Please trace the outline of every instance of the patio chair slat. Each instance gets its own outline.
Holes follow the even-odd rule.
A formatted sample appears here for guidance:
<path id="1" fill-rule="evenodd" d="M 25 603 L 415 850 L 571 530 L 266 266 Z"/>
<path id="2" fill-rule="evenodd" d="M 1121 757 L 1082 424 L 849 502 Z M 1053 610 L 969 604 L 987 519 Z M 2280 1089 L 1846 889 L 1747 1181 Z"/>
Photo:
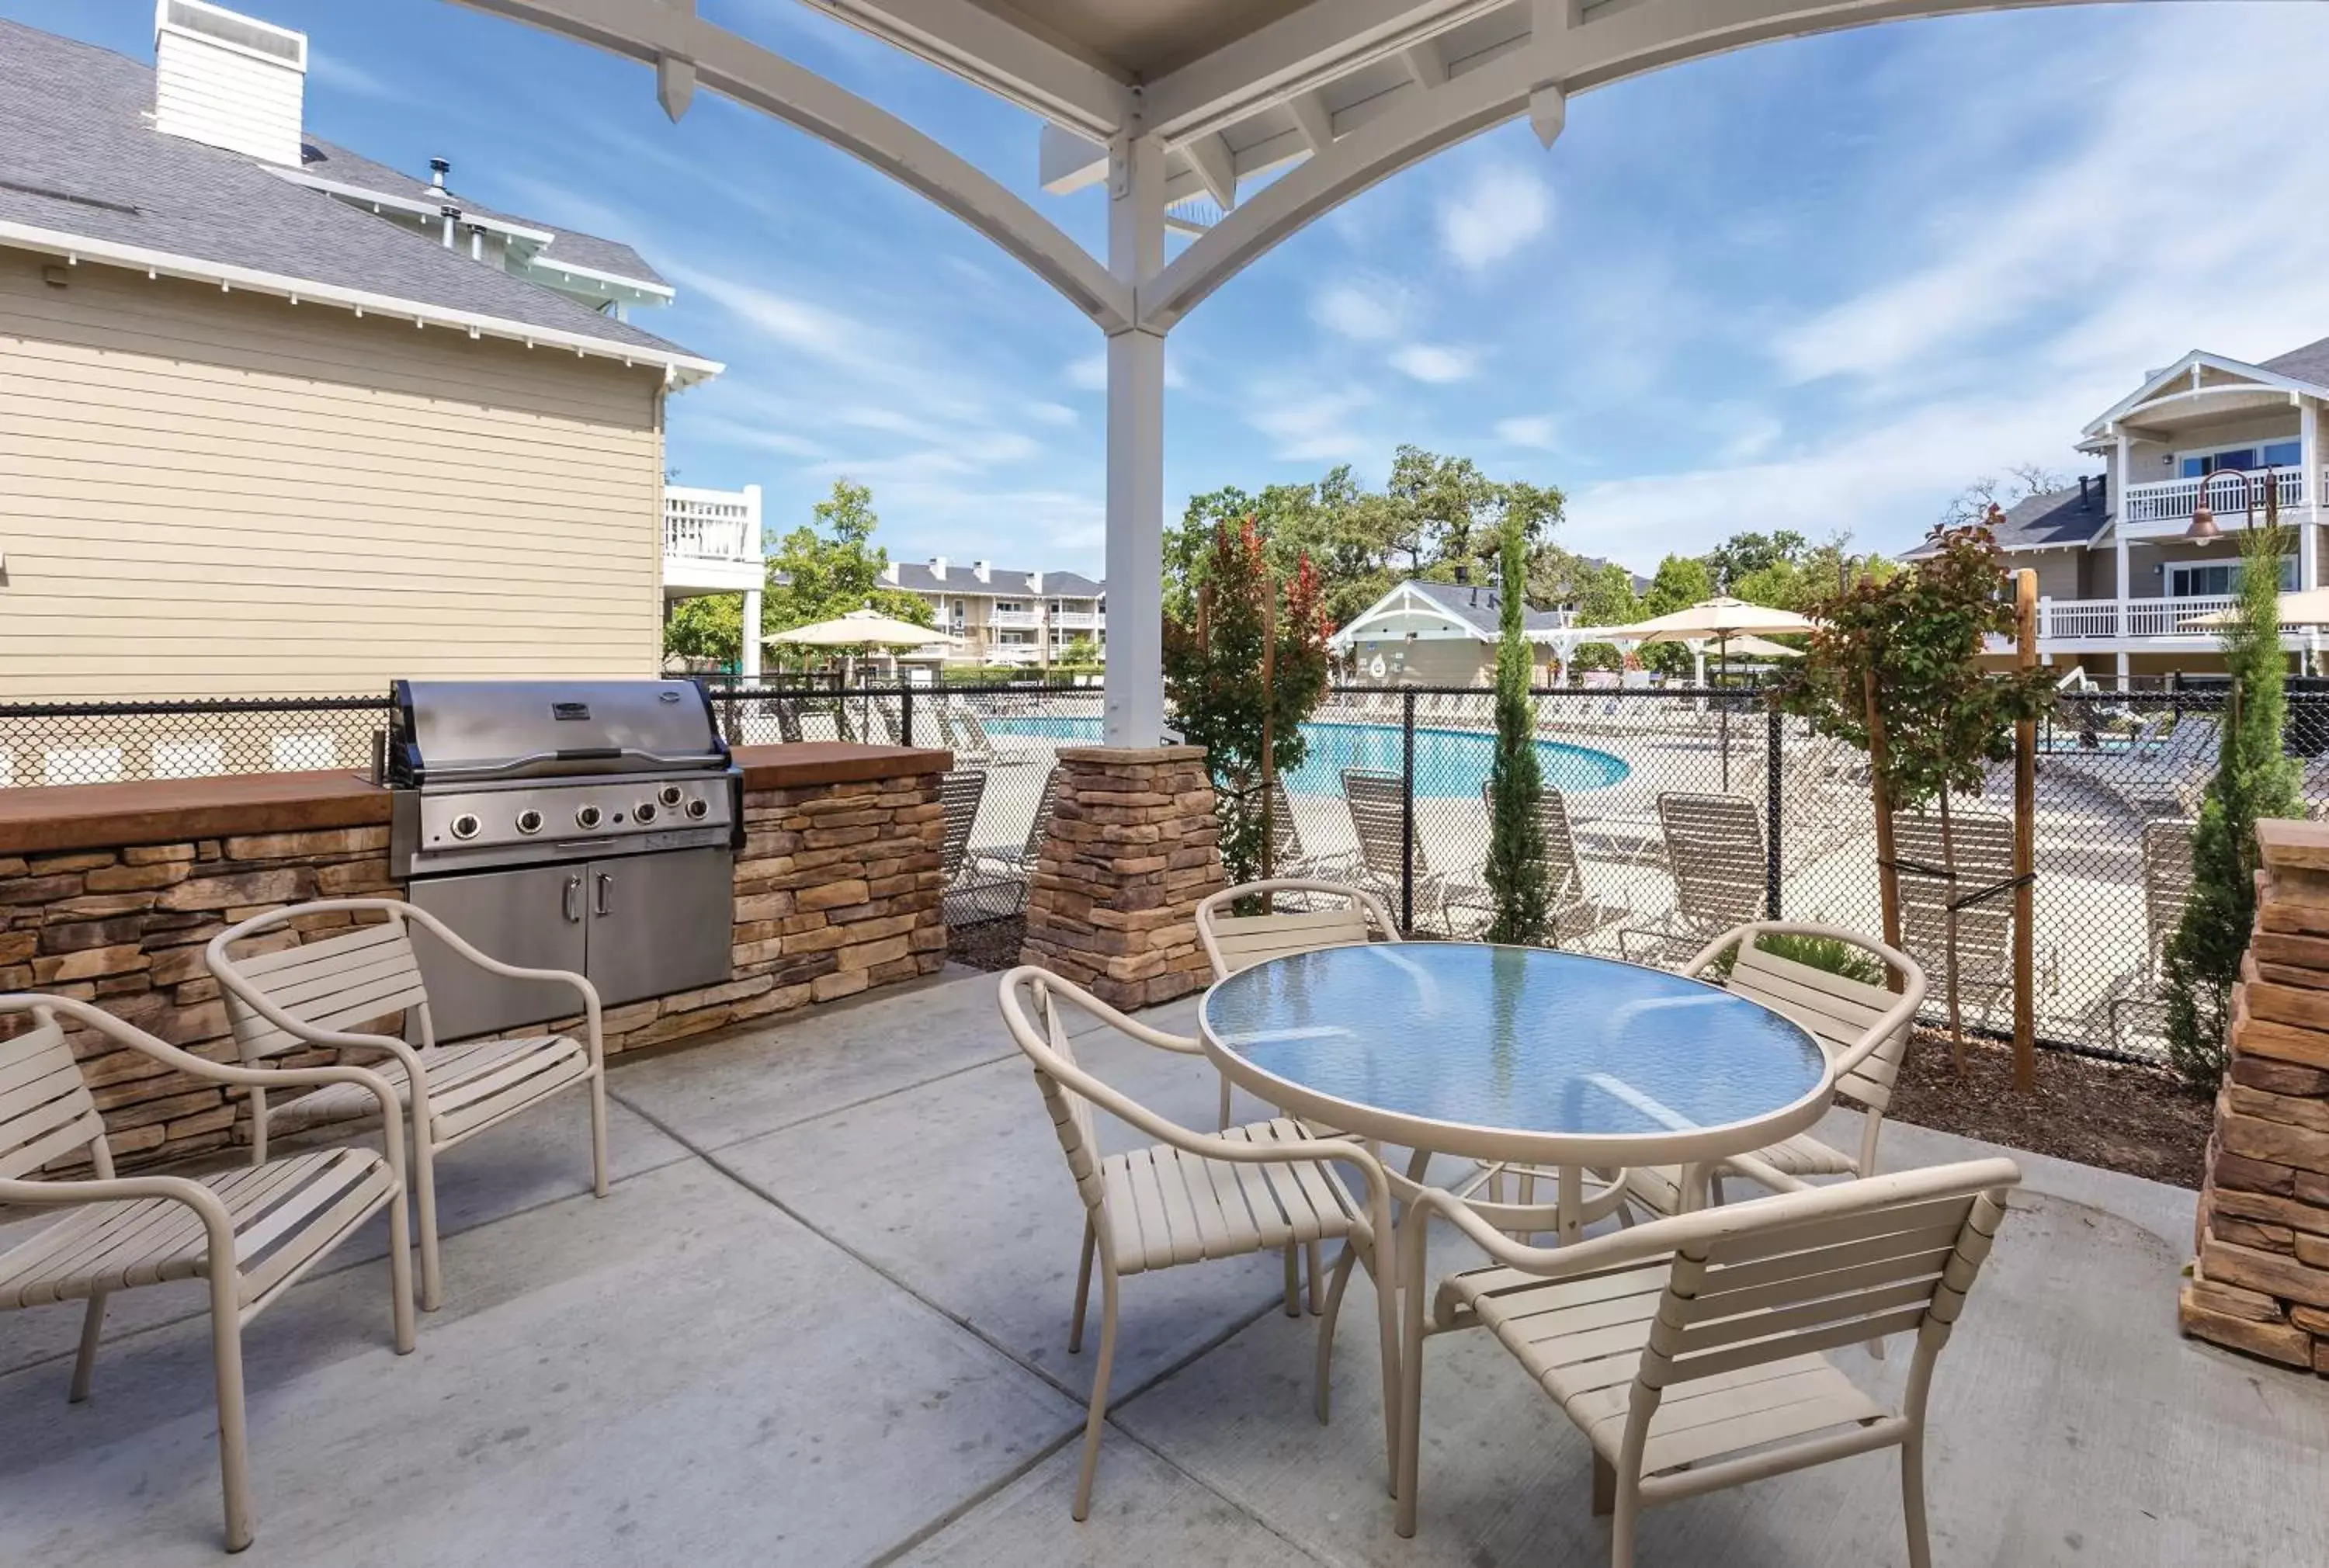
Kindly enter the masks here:
<path id="1" fill-rule="evenodd" d="M 1690 1424 L 1663 1431 L 1645 1446 L 1643 1470 L 1652 1475 L 1715 1457 L 1847 1425 L 1886 1419 L 1886 1412 L 1867 1396 L 1832 1373 L 1825 1378 L 1811 1376 L 1784 1384 L 1765 1381 L 1743 1389 L 1725 1389 L 1740 1407 L 1721 1417 L 1683 1410 L 1693 1418 Z M 1799 1389 L 1798 1397 L 1777 1397 Z"/>
<path id="2" fill-rule="evenodd" d="M 1826 1272 L 1843 1271 L 1897 1260 L 1950 1252 L 1962 1228 L 1959 1222 L 1947 1222 L 1896 1231 L 1824 1249 L 1821 1261 Z M 1700 1300 L 1717 1302 L 1728 1292 L 1754 1291 L 1773 1282 L 1793 1278 L 1802 1271 L 1801 1254 L 1789 1253 L 1757 1261 L 1730 1264 L 1702 1282 Z"/>
<path id="3" fill-rule="evenodd" d="M 60 1024 L 43 1019 L 21 1034 L 0 1043 L 0 1066 L 17 1085 L 0 1104 L 0 1179 L 12 1179 L 35 1171 L 62 1154 L 103 1140 L 104 1128 L 74 1053 Z"/>
<path id="4" fill-rule="evenodd" d="M 1843 1244 L 1963 1223 L 1969 1200 L 1955 1197 L 1937 1197 L 1888 1207 L 1873 1212 L 1847 1214 L 1810 1224 L 1779 1226 L 1716 1240 L 1709 1244 L 1703 1256 L 1706 1264 L 1718 1266 L 1787 1255 L 1815 1256 Z"/>

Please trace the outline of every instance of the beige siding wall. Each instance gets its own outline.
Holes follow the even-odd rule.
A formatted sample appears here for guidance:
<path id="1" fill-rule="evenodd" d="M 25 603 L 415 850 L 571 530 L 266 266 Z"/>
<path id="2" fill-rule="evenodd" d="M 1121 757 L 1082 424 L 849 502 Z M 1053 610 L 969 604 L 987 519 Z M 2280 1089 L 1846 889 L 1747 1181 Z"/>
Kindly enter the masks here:
<path id="1" fill-rule="evenodd" d="M 0 251 L 0 698 L 382 691 L 394 676 L 653 675 L 660 652 L 661 375 L 656 371 L 302 305 L 82 264 L 61 289 L 42 281 L 43 258 Z"/>

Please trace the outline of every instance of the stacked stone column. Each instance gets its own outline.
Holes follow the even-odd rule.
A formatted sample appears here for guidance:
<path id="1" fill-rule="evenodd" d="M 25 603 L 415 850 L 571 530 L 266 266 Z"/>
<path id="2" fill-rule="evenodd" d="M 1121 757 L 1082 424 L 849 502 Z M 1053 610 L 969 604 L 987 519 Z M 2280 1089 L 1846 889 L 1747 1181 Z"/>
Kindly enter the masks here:
<path id="1" fill-rule="evenodd" d="M 1148 1006 L 1201 990 L 1210 974 L 1196 936 L 1193 910 L 1202 898 L 1224 886 L 1213 794 L 1200 746 L 1150 748 L 1062 748 L 1057 756 L 1061 780 L 1050 828 L 1031 881 L 1021 962 L 1043 966 L 1124 1009 Z"/>
<path id="2" fill-rule="evenodd" d="M 2258 920 L 2235 992 L 2230 1067 L 2220 1095 L 2199 1210 L 2197 1261 L 2179 1302 L 2179 1319 L 2185 1333 L 2284 1364 L 2329 1375 L 2329 824 L 2270 821 L 2258 826 L 2262 854 Z"/>

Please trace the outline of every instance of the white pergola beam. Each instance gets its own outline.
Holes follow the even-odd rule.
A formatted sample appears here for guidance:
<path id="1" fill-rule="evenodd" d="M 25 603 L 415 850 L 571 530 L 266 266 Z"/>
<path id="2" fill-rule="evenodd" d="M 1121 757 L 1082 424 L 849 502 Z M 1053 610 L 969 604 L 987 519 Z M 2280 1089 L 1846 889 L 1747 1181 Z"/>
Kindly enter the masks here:
<path id="1" fill-rule="evenodd" d="M 1286 106 L 1294 119 L 1299 134 L 1308 152 L 1315 154 L 1325 151 L 1334 141 L 1333 116 L 1322 94 L 1315 90 L 1297 94 L 1287 100 Z"/>
<path id="2" fill-rule="evenodd" d="M 1098 57 L 1075 52 L 968 0 L 802 0 L 806 5 L 956 74 L 1045 119 L 1103 139 L 1122 130 L 1132 117 L 1132 95 L 1124 76 Z"/>
<path id="3" fill-rule="evenodd" d="M 1104 683 L 1104 742 L 1112 747 L 1158 746 L 1164 735 L 1162 599 L 1164 488 L 1163 446 L 1165 341 L 1163 334 L 1135 324 L 1108 336 L 1107 364 L 1105 570 L 1108 580 L 1109 656 Z M 1165 149 L 1155 137 L 1123 137 L 1110 149 L 1108 238 L 1110 268 L 1128 291 L 1163 267 Z"/>
<path id="4" fill-rule="evenodd" d="M 1427 91 L 1444 85 L 1449 78 L 1447 63 L 1436 41 L 1427 38 L 1400 50 L 1400 58 L 1417 87 Z"/>
<path id="5" fill-rule="evenodd" d="M 1407 89 L 1387 110 L 1343 133 L 1328 150 L 1307 158 L 1226 217 L 1138 290 L 1139 323 L 1149 330 L 1164 332 L 1232 276 L 1310 221 L 1394 174 L 1458 141 L 1523 112 L 1532 89 L 1535 63 L 1525 51 L 1506 51 L 1485 65 L 1451 79 L 1447 86 L 1430 93 Z"/>
<path id="6" fill-rule="evenodd" d="M 965 221 L 1057 290 L 1105 331 L 1121 330 L 1131 319 L 1132 291 L 1059 227 L 995 180 L 910 124 L 773 52 L 689 14 L 630 0 L 457 0 L 460 4 L 550 29 L 658 68 L 666 57 L 693 61 L 695 83 L 794 126 L 873 166 Z"/>
<path id="7" fill-rule="evenodd" d="M 1513 0 L 1312 0 L 1311 4 L 1146 86 L 1142 98 L 1147 125 L 1173 143 L 1221 127 L 1435 36 L 1438 33 L 1507 4 Z"/>
<path id="8" fill-rule="evenodd" d="M 1233 208 L 1236 202 L 1237 174 L 1233 155 L 1223 137 L 1217 133 L 1194 139 L 1182 149 L 1197 177 L 1217 205 L 1225 212 Z"/>

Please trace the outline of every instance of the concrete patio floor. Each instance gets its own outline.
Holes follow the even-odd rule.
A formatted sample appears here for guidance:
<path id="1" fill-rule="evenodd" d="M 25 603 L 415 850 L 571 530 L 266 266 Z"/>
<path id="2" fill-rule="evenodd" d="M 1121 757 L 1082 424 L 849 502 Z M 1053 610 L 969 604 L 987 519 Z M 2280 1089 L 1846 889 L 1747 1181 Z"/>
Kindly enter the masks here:
<path id="1" fill-rule="evenodd" d="M 1090 1357 L 1064 1353 L 1080 1213 L 1041 1102 L 995 1015 L 994 977 L 951 972 L 930 983 L 614 1068 L 613 1194 L 589 1197 L 583 1104 L 571 1097 L 445 1161 L 448 1305 L 422 1319 L 415 1355 L 392 1356 L 378 1228 L 263 1317 L 246 1335 L 259 1537 L 243 1563 L 286 1565 L 1010 1563 L 1463 1565 L 1604 1563 L 1584 1441 L 1485 1335 L 1427 1347 L 1421 1533 L 1399 1541 L 1384 1491 L 1371 1303 L 1355 1282 L 1338 1345 L 1334 1423 L 1319 1427 L 1308 1407 L 1315 1319 L 1282 1316 L 1275 1257 L 1198 1266 L 1127 1281 L 1115 1405 L 1090 1521 L 1067 1513 Z M 1937 1378 L 1929 1485 L 1937 1564 L 2280 1565 L 2329 1563 L 2329 1385 L 2183 1341 L 2173 1328 L 2176 1273 L 2190 1247 L 2192 1194 L 2036 1157 L 2022 1157 L 2027 1185 Z M 222 1562 L 207 1335 L 197 1291 L 168 1287 L 118 1298 L 90 1404 L 63 1402 L 79 1306 L 0 1314 L 0 1563 L 17 1568 Z M 1858 1568 L 1904 1562 L 1894 1463 L 1875 1455 L 1652 1512 L 1639 1560 L 1680 1568 Z M 1216 1086 L 1203 1063 L 1097 1039 L 1083 1049 L 1093 1069 L 1192 1127 L 1210 1126 Z M 1884 1146 L 1892 1169 L 1987 1151 L 1968 1141 L 1894 1126 Z M 1837 1358 L 1879 1396 L 1896 1394 L 1907 1357 Z M 1165 1027 L 1191 1027 L 1187 1001 L 1157 1012 Z"/>

